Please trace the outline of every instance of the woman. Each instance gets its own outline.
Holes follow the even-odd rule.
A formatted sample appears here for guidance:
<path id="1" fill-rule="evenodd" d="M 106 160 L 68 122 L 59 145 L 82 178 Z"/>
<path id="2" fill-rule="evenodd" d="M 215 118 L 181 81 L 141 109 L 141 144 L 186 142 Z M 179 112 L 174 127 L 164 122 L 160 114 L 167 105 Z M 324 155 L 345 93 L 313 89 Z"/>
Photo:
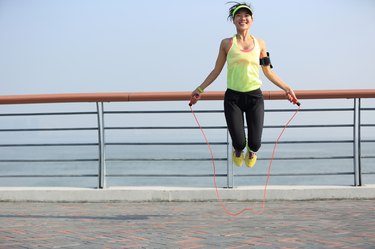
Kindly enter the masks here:
<path id="1" fill-rule="evenodd" d="M 242 166 L 243 160 L 248 167 L 253 167 L 257 159 L 256 152 L 260 149 L 264 117 L 264 101 L 261 89 L 262 81 L 258 78 L 261 65 L 264 74 L 272 83 L 284 90 L 289 101 L 293 102 L 297 99 L 291 87 L 289 86 L 271 70 L 271 66 L 264 41 L 256 38 L 250 34 L 250 29 L 253 23 L 253 13 L 249 4 L 245 3 L 237 3 L 229 9 L 229 14 L 228 18 L 233 22 L 236 28 L 236 35 L 230 38 L 226 38 L 221 41 L 219 53 L 214 68 L 204 81 L 192 93 L 192 98 L 198 100 L 204 91 L 218 76 L 221 72 L 225 63 L 227 62 L 227 88 L 224 99 L 224 112 L 229 132 L 232 139 L 233 148 L 233 162 L 238 166 Z M 248 137 L 247 142 L 244 128 L 244 112 L 246 117 Z M 244 159 L 243 152 L 246 146 L 248 148 Z"/>

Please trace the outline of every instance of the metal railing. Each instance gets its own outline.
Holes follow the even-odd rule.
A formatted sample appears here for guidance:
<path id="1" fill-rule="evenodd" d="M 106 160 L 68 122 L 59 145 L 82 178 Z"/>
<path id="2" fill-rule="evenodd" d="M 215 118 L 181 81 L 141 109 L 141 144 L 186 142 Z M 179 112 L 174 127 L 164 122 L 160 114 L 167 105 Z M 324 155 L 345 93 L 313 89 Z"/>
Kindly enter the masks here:
<path id="1" fill-rule="evenodd" d="M 190 92 L 175 92 L 173 93 L 115 93 L 0 96 L 0 176 L 3 186 L 46 185 L 51 186 L 82 186 L 104 188 L 108 186 L 127 185 L 145 185 L 212 186 L 212 179 L 211 159 L 208 154 L 206 145 L 186 106 Z M 305 102 L 297 118 L 288 128 L 289 136 L 281 141 L 279 147 L 280 153 L 276 155 L 272 176 L 275 184 L 340 184 L 359 186 L 368 183 L 374 183 L 375 168 L 374 161 L 375 156 L 373 131 L 375 124 L 371 119 L 374 109 L 375 90 L 333 90 L 331 91 L 296 91 L 298 97 Z M 289 106 L 279 108 L 285 101 L 278 101 L 285 98 L 282 92 L 264 91 L 264 98 L 279 105 L 274 108 L 266 108 L 266 122 L 261 150 L 258 155 L 259 161 L 253 170 L 233 168 L 231 161 L 231 143 L 223 118 L 222 101 L 224 92 L 208 92 L 203 96 L 203 100 L 211 100 L 212 106 L 197 105 L 195 111 L 203 123 L 203 128 L 208 134 L 214 153 L 220 186 L 231 188 L 239 185 L 262 184 L 270 158 L 271 150 L 277 133 L 283 128 L 283 121 L 296 110 Z M 343 106 L 326 108 L 318 106 L 314 99 L 344 102 Z M 83 103 L 85 110 L 71 111 L 79 108 L 66 103 Z M 55 111 L 56 103 L 63 103 L 63 111 Z M 277 124 L 268 124 L 267 120 L 272 120 Z M 160 104 L 149 106 L 149 101 Z M 329 178 L 323 182 L 318 179 Z M 29 105 L 42 103 L 47 105 Z M 32 111 L 23 111 L 31 107 Z M 162 103 L 169 103 L 166 107 Z"/>

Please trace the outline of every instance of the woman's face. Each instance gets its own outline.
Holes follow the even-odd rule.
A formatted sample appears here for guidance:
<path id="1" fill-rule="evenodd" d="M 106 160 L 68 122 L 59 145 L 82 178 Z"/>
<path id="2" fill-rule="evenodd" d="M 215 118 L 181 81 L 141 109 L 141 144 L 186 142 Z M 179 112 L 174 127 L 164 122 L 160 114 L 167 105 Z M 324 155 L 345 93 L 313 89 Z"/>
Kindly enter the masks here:
<path id="1" fill-rule="evenodd" d="M 253 20 L 248 10 L 245 9 L 241 9 L 235 14 L 234 19 L 234 24 L 239 31 L 242 30 L 247 30 L 251 27 Z"/>

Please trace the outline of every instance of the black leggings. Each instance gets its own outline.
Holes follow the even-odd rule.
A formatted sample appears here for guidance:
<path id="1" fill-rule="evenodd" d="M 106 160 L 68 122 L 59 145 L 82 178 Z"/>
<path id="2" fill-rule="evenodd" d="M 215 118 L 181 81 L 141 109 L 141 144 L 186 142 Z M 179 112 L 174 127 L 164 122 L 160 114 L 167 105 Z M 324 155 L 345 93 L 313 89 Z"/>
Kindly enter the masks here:
<path id="1" fill-rule="evenodd" d="M 262 91 L 259 89 L 245 93 L 227 89 L 224 99 L 224 108 L 225 116 L 228 128 L 232 141 L 233 146 L 236 151 L 242 151 L 246 146 L 246 139 L 244 127 L 244 114 L 245 112 L 247 125 L 248 139 L 248 146 L 252 152 L 257 152 L 261 146 L 261 141 L 264 119 L 264 101 Z"/>

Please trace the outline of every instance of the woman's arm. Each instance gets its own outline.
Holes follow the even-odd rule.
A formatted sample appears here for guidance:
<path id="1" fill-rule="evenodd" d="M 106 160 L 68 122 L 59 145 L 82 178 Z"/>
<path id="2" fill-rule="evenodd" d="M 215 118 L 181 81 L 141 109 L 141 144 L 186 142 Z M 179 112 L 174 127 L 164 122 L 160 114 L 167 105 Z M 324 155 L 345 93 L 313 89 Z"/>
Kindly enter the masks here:
<path id="1" fill-rule="evenodd" d="M 271 69 L 270 65 L 266 66 L 262 65 L 262 69 L 265 76 L 274 84 L 280 88 L 285 91 L 286 94 L 288 99 L 292 102 L 297 99 L 297 98 L 292 88 L 287 84 Z M 263 40 L 259 39 L 258 41 L 261 49 L 260 58 L 268 57 L 267 56 L 267 51 L 265 43 Z"/>
<path id="2" fill-rule="evenodd" d="M 227 53 L 228 47 L 230 43 L 230 39 L 223 39 L 221 42 L 219 52 L 216 61 L 214 69 L 212 70 L 203 82 L 203 83 L 198 86 L 192 93 L 192 96 L 197 95 L 199 96 L 219 75 L 221 72 L 225 64 L 226 60 Z"/>

